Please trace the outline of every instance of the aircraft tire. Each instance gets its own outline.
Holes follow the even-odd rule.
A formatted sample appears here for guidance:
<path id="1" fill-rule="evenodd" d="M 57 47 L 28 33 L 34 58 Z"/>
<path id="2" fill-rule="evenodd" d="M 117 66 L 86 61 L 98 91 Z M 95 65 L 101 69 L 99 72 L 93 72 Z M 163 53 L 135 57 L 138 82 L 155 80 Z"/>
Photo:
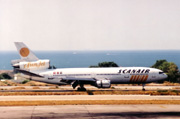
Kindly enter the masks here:
<path id="1" fill-rule="evenodd" d="M 86 88 L 82 88 L 78 87 L 77 90 L 78 91 L 86 91 Z"/>

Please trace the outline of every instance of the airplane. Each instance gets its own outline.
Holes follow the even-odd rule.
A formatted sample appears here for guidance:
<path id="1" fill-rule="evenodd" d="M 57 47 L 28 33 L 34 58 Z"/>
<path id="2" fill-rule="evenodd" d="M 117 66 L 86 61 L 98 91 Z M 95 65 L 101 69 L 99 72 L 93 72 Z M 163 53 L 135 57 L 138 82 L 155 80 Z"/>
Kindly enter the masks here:
<path id="1" fill-rule="evenodd" d="M 78 86 L 80 86 L 76 89 L 79 91 L 86 91 L 85 84 L 89 84 L 98 88 L 110 88 L 112 83 L 113 84 L 142 84 L 142 90 L 145 91 L 145 84 L 148 83 L 155 82 L 166 79 L 167 75 L 161 70 L 153 68 L 143 67 L 127 67 L 95 68 L 68 68 L 50 69 L 50 60 L 46 59 L 40 59 L 22 42 L 15 42 L 15 45 L 21 58 L 21 59 L 11 61 L 12 66 L 16 72 L 22 73 L 29 77 L 30 80 L 47 83 L 51 84 L 64 85 L 71 85 L 74 89 Z"/>

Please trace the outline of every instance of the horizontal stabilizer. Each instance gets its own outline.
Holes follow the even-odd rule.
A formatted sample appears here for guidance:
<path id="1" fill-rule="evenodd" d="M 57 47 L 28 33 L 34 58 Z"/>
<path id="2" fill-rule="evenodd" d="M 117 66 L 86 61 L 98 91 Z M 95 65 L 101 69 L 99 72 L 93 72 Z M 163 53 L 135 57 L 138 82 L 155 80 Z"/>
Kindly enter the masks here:
<path id="1" fill-rule="evenodd" d="M 44 78 L 43 76 L 30 72 L 25 70 L 17 69 L 16 70 L 16 71 L 22 73 L 26 75 L 37 77 Z"/>

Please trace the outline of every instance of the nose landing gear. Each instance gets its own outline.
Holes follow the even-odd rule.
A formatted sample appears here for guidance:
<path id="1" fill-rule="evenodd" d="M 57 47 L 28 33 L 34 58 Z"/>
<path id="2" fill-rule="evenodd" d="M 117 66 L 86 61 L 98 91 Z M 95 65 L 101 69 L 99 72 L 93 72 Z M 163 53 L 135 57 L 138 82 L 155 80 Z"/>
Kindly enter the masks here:
<path id="1" fill-rule="evenodd" d="M 142 91 L 145 91 L 145 87 L 144 89 L 145 85 L 143 82 L 142 87 Z"/>

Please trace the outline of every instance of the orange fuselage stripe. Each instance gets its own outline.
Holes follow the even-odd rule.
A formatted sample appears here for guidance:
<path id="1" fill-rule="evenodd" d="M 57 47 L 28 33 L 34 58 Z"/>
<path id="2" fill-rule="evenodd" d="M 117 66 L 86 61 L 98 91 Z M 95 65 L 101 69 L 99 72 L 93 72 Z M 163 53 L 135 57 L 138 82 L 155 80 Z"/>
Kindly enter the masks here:
<path id="1" fill-rule="evenodd" d="M 146 82 L 147 78 L 148 80 L 148 75 L 132 75 L 130 79 L 130 82 Z"/>
<path id="2" fill-rule="evenodd" d="M 143 82 L 147 82 L 146 81 L 148 77 L 148 75 L 146 75 L 143 81 Z"/>
<path id="3" fill-rule="evenodd" d="M 135 81 L 136 82 L 140 81 L 139 80 L 140 75 L 138 75 Z"/>
<path id="4" fill-rule="evenodd" d="M 131 83 L 134 77 L 134 75 L 132 75 L 130 79 L 130 81 Z"/>
<path id="5" fill-rule="evenodd" d="M 133 82 L 135 82 L 137 75 L 135 75 L 132 81 Z"/>

